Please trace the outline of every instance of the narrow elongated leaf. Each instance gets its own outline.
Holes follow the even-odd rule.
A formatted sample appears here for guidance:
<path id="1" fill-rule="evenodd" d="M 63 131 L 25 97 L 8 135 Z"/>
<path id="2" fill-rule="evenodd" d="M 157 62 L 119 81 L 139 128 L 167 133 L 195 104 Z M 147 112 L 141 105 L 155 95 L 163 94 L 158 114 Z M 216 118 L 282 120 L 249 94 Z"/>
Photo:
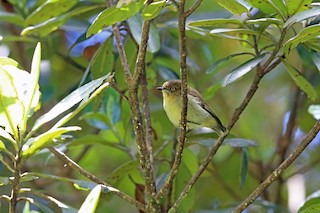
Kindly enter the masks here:
<path id="1" fill-rule="evenodd" d="M 48 0 L 34 11 L 34 12 L 29 15 L 26 20 L 28 24 L 33 25 L 38 24 L 45 21 L 55 17 L 59 16 L 70 9 L 77 3 L 78 3 L 78 0 Z"/>
<path id="2" fill-rule="evenodd" d="M 26 126 L 27 120 L 30 114 L 33 114 L 29 112 L 34 110 L 38 104 L 40 98 L 40 94 L 38 82 L 40 74 L 41 51 L 41 45 L 42 44 L 38 43 L 35 49 L 32 61 L 31 69 L 31 73 L 30 80 L 28 85 L 26 85 L 27 89 L 26 93 L 26 97 L 23 103 L 25 107 L 25 113 L 23 119 L 23 123 L 22 127 L 20 127 L 23 132 L 26 130 Z"/>
<path id="3" fill-rule="evenodd" d="M 59 137 L 63 134 L 70 131 L 77 131 L 82 129 L 80 127 L 72 126 L 70 127 L 66 127 L 54 129 L 48 131 L 34 138 L 30 138 L 26 143 L 23 148 L 22 156 L 25 158 L 27 158 L 43 148 L 55 138 Z"/>
<path id="4" fill-rule="evenodd" d="M 13 77 L 10 75 L 10 71 L 14 70 L 14 71 L 18 70 L 17 72 L 22 73 L 15 67 L 11 65 L 5 66 L 0 65 L 0 74 L 1 78 L 0 85 L 0 126 L 4 127 L 5 131 L 14 135 L 14 138 L 18 138 L 18 130 L 17 128 L 22 120 L 24 113 L 24 108 L 23 103 L 19 99 L 18 93 L 16 89 Z"/>
<path id="5" fill-rule="evenodd" d="M 265 54 L 263 54 L 259 56 L 248 61 L 236 68 L 229 74 L 226 76 L 222 82 L 222 86 L 224 87 L 236 81 L 253 69 L 253 68 L 263 60 L 265 56 Z"/>
<path id="6" fill-rule="evenodd" d="M 246 20 L 246 23 L 251 24 L 266 24 L 271 25 L 269 24 L 282 25 L 283 23 L 283 21 L 279 19 L 275 18 L 258 18 L 260 19 Z"/>
<path id="7" fill-rule="evenodd" d="M 311 9 L 309 8 L 312 1 L 313 0 L 288 0 L 287 3 L 287 9 L 290 16 L 291 16 L 297 13 L 308 9 Z"/>
<path id="8" fill-rule="evenodd" d="M 229 33 L 235 33 L 244 34 L 259 35 L 259 32 L 248 29 L 240 28 L 241 29 L 227 28 L 216 28 L 218 29 L 214 29 L 209 32 L 212 34 Z"/>
<path id="9" fill-rule="evenodd" d="M 227 0 L 229 1 L 221 0 L 217 0 L 216 2 L 222 7 L 231 12 L 232 14 L 240 16 L 242 13 L 248 12 L 248 9 L 237 1 L 235 0 Z"/>
<path id="10" fill-rule="evenodd" d="M 100 13 L 89 28 L 86 35 L 89 37 L 99 32 L 104 28 L 111 25 L 125 20 L 133 16 L 137 13 L 138 13 L 144 4 L 145 0 L 140 0 L 136 2 L 134 1 L 120 8 L 115 7 L 117 6 L 110 7 Z"/>
<path id="11" fill-rule="evenodd" d="M 309 105 L 308 111 L 316 120 L 320 120 L 320 105 L 311 105 L 310 107 Z"/>
<path id="12" fill-rule="evenodd" d="M 248 152 L 247 148 L 242 148 L 242 153 L 241 170 L 240 181 L 240 185 L 241 189 L 243 187 L 245 182 L 248 169 Z"/>
<path id="13" fill-rule="evenodd" d="M 61 126 L 68 122 L 71 119 L 76 115 L 86 106 L 99 94 L 106 88 L 108 88 L 110 84 L 109 82 L 106 82 L 98 88 L 92 93 L 88 99 L 86 98 L 82 101 L 77 109 L 66 115 L 55 124 L 52 128 L 56 128 Z"/>
<path id="14" fill-rule="evenodd" d="M 220 59 L 213 64 L 206 70 L 206 74 L 210 74 L 214 72 L 216 72 L 220 70 L 222 69 L 217 69 L 223 66 L 222 65 L 229 61 L 231 59 L 235 57 L 247 54 L 249 53 L 236 53 L 231 55 L 230 55 L 224 58 Z"/>
<path id="15" fill-rule="evenodd" d="M 55 17 L 52 18 L 40 23 L 33 26 L 30 26 L 21 31 L 21 35 L 25 36 L 30 35 L 37 35 L 43 37 L 56 30 L 61 26 L 67 22 L 71 17 L 81 15 L 79 14 L 85 13 L 89 11 L 94 10 L 100 7 L 100 5 L 97 5 L 93 6 L 85 6 L 77 8 L 65 14 Z"/>
<path id="16" fill-rule="evenodd" d="M 227 138 L 226 140 L 225 138 L 225 143 L 223 144 L 228 145 L 234 147 L 246 148 L 249 147 L 256 147 L 257 145 L 257 143 L 255 141 L 247 139 L 241 138 Z"/>
<path id="17" fill-rule="evenodd" d="M 89 194 L 82 205 L 81 206 L 78 212 L 79 213 L 94 213 L 98 203 L 100 196 L 102 188 L 102 185 L 97 185 Z"/>
<path id="18" fill-rule="evenodd" d="M 314 25 L 307 27 L 300 31 L 297 35 L 290 39 L 284 44 L 283 49 L 284 54 L 287 54 L 292 50 L 298 45 L 301 43 L 303 43 L 310 40 L 315 37 L 320 35 L 320 24 L 316 25 Z"/>
<path id="19" fill-rule="evenodd" d="M 32 35 L 33 34 L 38 36 L 43 37 L 56 30 L 61 26 L 67 21 L 67 17 L 64 15 L 62 16 L 58 16 L 58 17 L 47 20 L 38 24 L 37 25 L 28 27 L 22 30 L 21 35 L 24 36 Z"/>
<path id="20" fill-rule="evenodd" d="M 48 112 L 37 119 L 32 129 L 32 131 L 34 131 L 44 124 L 50 121 L 80 102 L 82 100 L 88 97 L 95 89 L 99 87 L 108 76 L 105 76 L 98 79 L 94 80 L 75 90 L 62 100 L 56 105 Z"/>
<path id="21" fill-rule="evenodd" d="M 301 74 L 297 69 L 291 66 L 288 62 L 284 61 L 283 62 L 286 67 L 291 77 L 299 88 L 304 92 L 308 95 L 307 96 L 313 100 L 315 100 L 317 97 L 317 93 L 313 87 Z"/>
<path id="22" fill-rule="evenodd" d="M 288 27 L 297 22 L 299 22 L 306 19 L 316 16 L 318 16 L 320 13 L 320 8 L 313 8 L 315 9 L 306 10 L 296 14 L 295 15 L 291 17 L 285 22 L 284 27 Z"/>
<path id="23" fill-rule="evenodd" d="M 137 43 L 140 43 L 141 41 L 142 27 L 143 21 L 141 17 L 138 16 L 134 16 L 129 19 L 128 20 L 128 24 L 130 28 L 134 38 Z M 159 34 L 157 29 L 153 23 L 151 23 L 149 34 L 148 47 L 147 46 L 149 52 L 153 53 L 157 52 L 160 48 L 160 39 Z"/>
<path id="24" fill-rule="evenodd" d="M 161 1 L 154 2 L 148 5 L 143 9 L 142 14 L 142 18 L 145 20 L 150 20 L 158 16 L 163 8 L 164 8 L 166 4 L 166 0 L 159 0 Z"/>
<path id="25" fill-rule="evenodd" d="M 188 23 L 188 26 L 201 27 L 210 27 L 218 25 L 223 25 L 232 24 L 241 26 L 243 25 L 241 21 L 237 19 L 226 19 L 221 18 L 217 19 L 211 19 L 201 20 L 193 21 Z"/>
<path id="26" fill-rule="evenodd" d="M 1 11 L 0 12 L 0 21 L 11 23 L 24 27 L 26 26 L 26 23 L 24 19 L 18 14 L 12 13 Z"/>

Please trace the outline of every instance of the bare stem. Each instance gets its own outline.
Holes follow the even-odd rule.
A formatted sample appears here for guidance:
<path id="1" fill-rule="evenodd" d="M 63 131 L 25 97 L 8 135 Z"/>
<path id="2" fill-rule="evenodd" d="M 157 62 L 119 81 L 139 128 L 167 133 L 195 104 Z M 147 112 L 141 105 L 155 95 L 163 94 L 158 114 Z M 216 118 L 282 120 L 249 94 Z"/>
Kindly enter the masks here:
<path id="1" fill-rule="evenodd" d="M 282 174 L 294 161 L 310 143 L 315 137 L 320 130 L 320 121 L 317 121 L 316 123 L 310 131 L 301 142 L 299 146 L 295 148 L 295 149 L 278 167 L 248 196 L 233 212 L 234 213 L 240 213 L 245 209 L 253 202 L 254 202 L 257 197 L 268 187 L 276 180 L 282 175 Z"/>
<path id="2" fill-rule="evenodd" d="M 71 168 L 90 180 L 96 183 L 106 185 L 104 186 L 112 187 L 111 185 L 100 179 L 95 176 L 81 167 L 71 159 L 63 153 L 53 147 L 49 147 L 48 149 L 60 160 Z M 118 190 L 114 190 L 113 192 L 121 198 L 125 200 L 139 209 L 143 211 L 145 211 L 145 208 L 143 204 L 139 202 L 122 192 Z"/>

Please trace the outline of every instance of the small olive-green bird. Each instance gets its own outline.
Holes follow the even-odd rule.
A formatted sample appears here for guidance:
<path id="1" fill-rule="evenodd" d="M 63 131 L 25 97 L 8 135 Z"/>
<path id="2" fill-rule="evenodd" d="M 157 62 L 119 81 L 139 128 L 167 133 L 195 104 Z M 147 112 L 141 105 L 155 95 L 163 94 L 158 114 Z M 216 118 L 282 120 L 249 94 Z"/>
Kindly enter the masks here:
<path id="1" fill-rule="evenodd" d="M 203 99 L 200 93 L 194 88 L 188 87 L 187 92 L 188 101 L 187 114 L 187 131 L 203 127 L 207 127 L 212 129 L 220 135 L 224 133 L 226 130 L 217 116 L 209 107 L 208 105 Z M 166 113 L 170 121 L 177 127 L 179 127 L 180 123 L 182 107 L 181 82 L 180 80 L 170 80 L 166 82 L 160 87 L 157 87 L 157 89 L 162 91 L 163 97 L 163 106 Z"/>

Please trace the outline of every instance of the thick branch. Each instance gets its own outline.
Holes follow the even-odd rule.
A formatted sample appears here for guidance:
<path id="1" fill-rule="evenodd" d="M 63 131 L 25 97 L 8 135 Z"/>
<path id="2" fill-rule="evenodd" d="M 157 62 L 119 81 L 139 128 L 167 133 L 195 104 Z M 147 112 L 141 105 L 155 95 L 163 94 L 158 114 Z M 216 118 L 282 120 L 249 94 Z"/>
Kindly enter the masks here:
<path id="1" fill-rule="evenodd" d="M 71 159 L 68 157 L 63 153 L 53 147 L 49 147 L 48 149 L 60 160 L 71 168 L 90 180 L 96 183 L 105 185 L 106 186 L 112 187 L 111 185 L 100 179 L 95 176 L 81 167 Z M 135 206 L 139 209 L 145 211 L 145 208 L 143 204 L 137 201 L 129 196 L 118 190 L 112 191 L 121 198 L 125 200 L 131 204 Z"/>
<path id="2" fill-rule="evenodd" d="M 315 137 L 320 130 L 320 121 L 317 121 L 317 122 L 314 126 L 310 131 L 307 136 L 303 139 L 298 147 L 280 164 L 278 168 L 277 168 L 266 178 L 264 182 L 259 185 L 260 186 L 256 188 L 256 190 L 251 193 L 233 212 L 234 213 L 239 213 L 243 211 L 245 209 L 253 202 L 254 202 L 257 197 L 268 187 L 276 180 L 282 175 L 282 174 L 294 161 L 310 143 Z"/>

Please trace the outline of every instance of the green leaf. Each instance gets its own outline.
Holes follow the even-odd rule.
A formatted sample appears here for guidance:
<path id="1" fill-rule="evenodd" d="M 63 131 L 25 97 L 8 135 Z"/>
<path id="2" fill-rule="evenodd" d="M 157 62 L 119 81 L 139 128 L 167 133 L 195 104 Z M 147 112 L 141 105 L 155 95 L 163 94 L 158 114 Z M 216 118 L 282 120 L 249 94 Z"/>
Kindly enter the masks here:
<path id="1" fill-rule="evenodd" d="M 292 50 L 298 45 L 301 43 L 303 43 L 310 40 L 310 39 L 314 38 L 319 35 L 320 35 L 320 24 L 316 25 L 314 25 L 307 27 L 300 31 L 297 35 L 290 39 L 284 44 L 283 49 L 284 54 L 287 54 Z"/>
<path id="2" fill-rule="evenodd" d="M 288 16 L 287 7 L 284 2 L 283 0 L 272 0 L 273 4 L 275 5 L 277 9 L 282 15 L 282 17 L 286 19 Z"/>
<path id="3" fill-rule="evenodd" d="M 60 17 L 53 18 L 40 23 L 40 24 L 33 26 L 28 27 L 22 30 L 21 34 L 22 36 L 35 35 L 42 37 L 43 37 L 56 30 L 61 26 L 67 21 L 67 17 L 65 16 L 58 16 Z"/>
<path id="4" fill-rule="evenodd" d="M 100 77 L 104 76 L 112 71 L 114 62 L 113 45 L 113 37 L 110 37 L 101 45 L 94 55 L 92 59 L 91 66 L 91 72 L 94 79 L 100 78 Z"/>
<path id="5" fill-rule="evenodd" d="M 145 1 L 146 0 L 140 0 L 136 2 L 134 1 L 133 1 L 126 5 L 121 7 L 122 8 L 118 8 L 115 6 L 110 7 L 100 13 L 89 28 L 86 35 L 89 37 L 100 32 L 102 29 L 115 23 L 123 21 L 133 16 L 138 13 L 143 6 Z"/>
<path id="6" fill-rule="evenodd" d="M 139 45 L 141 41 L 142 27 L 143 21 L 141 17 L 139 16 L 134 16 L 127 20 L 130 29 L 132 34 L 135 40 Z M 153 53 L 157 52 L 160 48 L 160 39 L 159 34 L 157 29 L 153 23 L 151 23 L 150 29 L 149 33 L 148 46 L 147 48 L 149 52 Z"/>
<path id="7" fill-rule="evenodd" d="M 37 130 L 39 127 L 55 118 L 72 107 L 78 103 L 82 100 L 88 98 L 88 96 L 104 82 L 104 80 L 108 78 L 108 76 L 105 76 L 98 79 L 92 81 L 84 85 L 72 92 L 66 97 L 57 104 L 48 112 L 36 120 L 32 130 L 33 131 Z"/>
<path id="8" fill-rule="evenodd" d="M 222 7 L 231 12 L 232 14 L 240 16 L 243 13 L 248 13 L 248 12 L 247 8 L 238 2 L 239 1 L 233 0 L 227 0 L 229 1 L 221 0 L 217 0 L 216 2 Z"/>
<path id="9" fill-rule="evenodd" d="M 254 141 L 248 139 L 240 138 L 226 138 L 224 144 L 227 145 L 228 145 L 232 147 L 238 148 L 241 147 L 239 148 L 255 147 L 257 146 L 257 143 Z"/>
<path id="10" fill-rule="evenodd" d="M 312 60 L 316 66 L 319 72 L 320 72 L 320 55 L 318 53 L 314 52 L 311 54 Z"/>
<path id="11" fill-rule="evenodd" d="M 13 13 L 6 12 L 2 11 L 0 11 L 0 21 L 5 22 L 11 23 L 24 27 L 26 26 L 26 22 L 25 21 L 21 16 L 21 15 Z"/>
<path id="12" fill-rule="evenodd" d="M 8 177 L 4 177 L 0 176 L 0 186 L 6 185 L 10 183 L 11 183 L 10 178 Z"/>
<path id="13" fill-rule="evenodd" d="M 266 0 L 248 0 L 247 2 L 251 4 L 254 7 L 258 9 L 267 14 L 271 14 L 277 12 L 277 8 L 272 1 Z"/>
<path id="14" fill-rule="evenodd" d="M 301 74 L 297 69 L 292 66 L 287 62 L 283 60 L 284 65 L 286 66 L 287 70 L 289 73 L 291 77 L 295 82 L 298 87 L 304 92 L 308 95 L 307 96 L 313 100 L 316 100 L 317 98 L 317 93 L 313 87 Z"/>
<path id="15" fill-rule="evenodd" d="M 320 120 L 320 105 L 311 105 L 310 107 L 309 105 L 308 111 L 316 120 Z"/>
<path id="16" fill-rule="evenodd" d="M 297 22 L 299 22 L 306 19 L 316 16 L 318 16 L 320 13 L 320 8 L 316 8 L 314 9 L 306 10 L 296 14 L 295 15 L 291 17 L 285 22 L 284 27 L 288 27 Z"/>
<path id="17" fill-rule="evenodd" d="M 243 25 L 241 21 L 237 19 L 231 19 L 233 18 L 227 19 L 220 18 L 218 19 L 211 19 L 201 20 L 193 21 L 188 23 L 188 26 L 201 27 L 210 27 L 218 25 L 223 25 L 232 24 L 241 26 Z"/>
<path id="18" fill-rule="evenodd" d="M 238 53 L 232 54 L 224 58 L 220 59 L 213 64 L 206 70 L 206 74 L 216 73 L 217 72 L 221 70 L 221 67 L 224 67 L 222 66 L 231 59 L 235 57 L 248 54 L 249 53 L 242 52 L 244 53 Z"/>
<path id="19" fill-rule="evenodd" d="M 282 25 L 283 23 L 283 21 L 279 19 L 275 18 L 261 18 L 257 19 L 249 20 L 244 21 L 248 24 L 266 24 L 271 25 L 269 24 Z"/>
<path id="20" fill-rule="evenodd" d="M 148 5 L 142 10 L 142 14 L 141 14 L 143 19 L 146 20 L 150 20 L 158 16 L 163 8 L 166 6 L 166 0 L 159 0 L 161 1 L 154 2 Z"/>
<path id="21" fill-rule="evenodd" d="M 18 128 L 23 118 L 24 112 L 24 108 L 23 103 L 18 99 L 19 95 L 17 91 L 16 84 L 19 79 L 14 79 L 13 74 L 21 74 L 20 78 L 23 78 L 24 75 L 30 74 L 17 68 L 11 65 L 4 66 L 0 65 L 0 74 L 1 78 L 0 85 L 0 125 L 5 128 L 5 131 L 14 135 L 14 138 L 19 138 L 18 132 Z"/>
<path id="22" fill-rule="evenodd" d="M 312 2 L 312 0 L 288 0 L 287 3 L 287 9 L 290 16 L 291 16 L 297 13 L 305 10 L 310 9 L 310 5 Z"/>
<path id="23" fill-rule="evenodd" d="M 139 166 L 139 161 L 137 160 L 134 161 L 131 161 L 127 162 L 119 167 L 108 176 L 106 180 L 109 184 L 114 185 L 118 183 L 121 179 L 125 177 L 129 174 L 133 172 L 139 171 L 137 169 Z"/>
<path id="24" fill-rule="evenodd" d="M 78 212 L 79 213 L 94 213 L 98 203 L 100 196 L 102 188 L 102 185 L 97 185 L 89 194 L 82 205 L 81 206 Z"/>
<path id="25" fill-rule="evenodd" d="M 320 202 L 320 191 L 318 190 L 307 197 L 304 204 L 299 208 L 298 213 L 315 213 L 319 212 Z"/>
<path id="26" fill-rule="evenodd" d="M 259 35 L 259 32 L 253 30 L 241 28 L 236 29 L 232 28 L 217 28 L 212 30 L 211 29 L 210 34 L 214 34 L 229 33 L 235 33 L 244 34 L 255 35 Z"/>
<path id="27" fill-rule="evenodd" d="M 5 151 L 6 149 L 5 145 L 1 139 L 0 140 L 0 151 Z"/>
<path id="28" fill-rule="evenodd" d="M 34 109 L 38 106 L 40 97 L 40 94 L 38 82 L 40 74 L 41 51 L 41 45 L 42 44 L 38 43 L 35 49 L 32 61 L 31 69 L 31 73 L 30 80 L 27 85 L 25 98 L 23 102 L 25 109 L 23 120 L 23 124 L 20 128 L 23 133 L 26 129 L 26 126 L 28 118 L 28 117 L 32 115 Z"/>
<path id="29" fill-rule="evenodd" d="M 89 97 L 90 98 L 85 98 L 80 104 L 77 109 L 73 111 L 66 115 L 55 124 L 52 128 L 56 128 L 61 126 L 63 125 L 76 115 L 86 106 L 99 94 L 106 88 L 107 88 L 111 85 L 110 84 L 109 82 L 106 82 L 103 84 L 94 91 Z M 109 76 L 108 74 L 107 78 Z"/>
<path id="30" fill-rule="evenodd" d="M 82 130 L 81 129 L 80 127 L 73 126 L 69 126 L 71 127 L 66 127 L 54 129 L 48 131 L 34 138 L 30 138 L 23 147 L 22 156 L 25 158 L 27 158 L 34 154 L 43 148 L 54 139 L 59 137 L 66 132 Z"/>
<path id="31" fill-rule="evenodd" d="M 11 65 L 15 67 L 18 67 L 19 63 L 14 60 L 10 58 L 6 57 L 0 57 L 0 65 L 4 66 L 7 65 Z"/>
<path id="32" fill-rule="evenodd" d="M 240 185 L 241 189 L 243 187 L 245 182 L 248 169 L 248 162 L 249 164 L 248 157 L 248 152 L 247 148 L 242 148 L 242 153 L 241 170 L 240 181 Z"/>
<path id="33" fill-rule="evenodd" d="M 241 65 L 233 70 L 231 73 L 226 76 L 222 82 L 222 86 L 224 87 L 236 81 L 253 69 L 255 67 L 264 59 L 265 55 L 266 54 L 263 54 L 246 62 Z"/>
<path id="34" fill-rule="evenodd" d="M 18 144 L 17 143 L 12 137 L 9 133 L 0 127 L 0 137 L 2 137 L 12 143 L 14 146 Z"/>
<path id="35" fill-rule="evenodd" d="M 29 15 L 26 20 L 28 24 L 33 25 L 46 21 L 52 18 L 60 16 L 62 14 L 70 9 L 76 4 L 78 3 L 78 0 L 48 0 L 34 11 L 34 12 Z"/>

